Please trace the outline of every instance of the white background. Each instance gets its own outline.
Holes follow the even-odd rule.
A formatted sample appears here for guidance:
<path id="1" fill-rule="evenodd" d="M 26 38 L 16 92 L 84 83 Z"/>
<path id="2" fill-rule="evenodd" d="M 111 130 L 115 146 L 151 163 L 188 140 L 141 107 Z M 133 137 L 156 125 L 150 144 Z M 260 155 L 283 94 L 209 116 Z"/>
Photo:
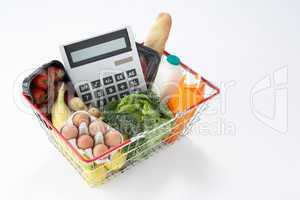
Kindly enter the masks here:
<path id="1" fill-rule="evenodd" d="M 0 4 L 0 16 L 1 100 L 1 122 L 0 199 L 126 199 L 262 199 L 300 199 L 300 167 L 300 139 L 298 127 L 299 115 L 299 73 L 300 31 L 299 27 L 300 17 L 300 4 L 298 0 L 242 1 L 155 1 L 61 1 L 57 0 L 39 1 L 28 1 L 2 0 Z M 168 50 L 178 55 L 189 65 L 220 86 L 224 83 L 235 83 L 227 90 L 222 90 L 223 94 L 211 107 L 218 112 L 209 118 L 220 120 L 235 127 L 233 134 L 228 135 L 223 131 L 219 134 L 201 134 L 199 124 L 193 129 L 194 133 L 176 144 L 121 176 L 114 179 L 98 189 L 90 189 L 76 172 L 48 141 L 34 116 L 30 115 L 21 100 L 19 86 L 24 76 L 34 68 L 53 59 L 60 59 L 58 46 L 65 43 L 109 31 L 125 25 L 132 25 L 137 41 L 142 41 L 155 17 L 161 11 L 170 12 L 173 18 L 173 26 L 167 46 Z M 251 89 L 258 81 L 282 66 L 288 66 L 288 132 L 281 133 L 263 124 L 252 114 L 250 105 Z M 272 111 L 273 102 L 267 97 L 259 99 L 264 112 Z"/>

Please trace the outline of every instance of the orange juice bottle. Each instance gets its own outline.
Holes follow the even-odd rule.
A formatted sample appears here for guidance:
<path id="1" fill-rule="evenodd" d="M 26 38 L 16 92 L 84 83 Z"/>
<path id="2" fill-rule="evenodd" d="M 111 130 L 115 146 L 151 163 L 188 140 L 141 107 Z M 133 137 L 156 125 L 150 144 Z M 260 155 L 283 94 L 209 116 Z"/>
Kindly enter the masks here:
<path id="1" fill-rule="evenodd" d="M 170 110 L 172 111 L 174 115 L 179 112 L 182 112 L 183 115 L 178 117 L 176 120 L 175 126 L 172 131 L 172 132 L 165 140 L 166 143 L 172 143 L 178 138 L 189 121 L 193 116 L 197 108 L 195 105 L 199 104 L 204 98 L 205 84 L 201 81 L 199 76 L 195 77 L 190 77 L 186 74 L 179 82 L 176 94 L 169 98 L 167 104 Z"/>

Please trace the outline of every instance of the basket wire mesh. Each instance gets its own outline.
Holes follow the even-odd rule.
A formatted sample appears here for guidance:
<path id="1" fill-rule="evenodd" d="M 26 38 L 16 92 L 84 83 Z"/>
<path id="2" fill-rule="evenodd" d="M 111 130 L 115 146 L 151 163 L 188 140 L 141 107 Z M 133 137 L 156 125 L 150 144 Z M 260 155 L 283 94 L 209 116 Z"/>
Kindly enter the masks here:
<path id="1" fill-rule="evenodd" d="M 92 162 L 85 162 L 78 158 L 70 148 L 65 141 L 61 139 L 56 129 L 53 129 L 50 124 L 44 120 L 39 111 L 35 107 L 34 110 L 35 114 L 38 118 L 46 132 L 50 141 L 62 154 L 79 173 L 91 187 L 100 185 L 118 175 L 126 171 L 142 161 L 149 158 L 154 154 L 171 145 L 172 145 L 182 137 L 188 135 L 191 131 L 193 125 L 199 121 L 203 112 L 208 106 L 207 102 L 204 102 L 184 112 L 178 112 L 174 118 L 163 124 L 149 131 L 145 131 L 130 139 L 130 141 L 106 155 L 110 159 L 104 158 L 100 158 Z M 214 91 L 207 87 L 205 96 L 209 96 L 213 95 Z"/>
<path id="2" fill-rule="evenodd" d="M 142 132 L 131 138 L 125 141 L 119 146 L 97 158 L 91 159 L 82 155 L 72 148 L 69 142 L 63 138 L 60 134 L 52 125 L 52 124 L 39 110 L 30 100 L 27 96 L 22 94 L 31 106 L 42 127 L 44 128 L 50 141 L 62 154 L 79 173 L 91 187 L 98 186 L 118 175 L 126 171 L 142 161 L 149 158 L 154 154 L 171 145 L 172 145 L 182 137 L 188 135 L 191 131 L 192 127 L 200 120 L 203 112 L 208 106 L 207 101 L 219 93 L 219 89 L 202 77 L 201 80 L 205 85 L 205 93 L 202 101 L 183 112 L 177 112 L 174 118 L 154 128 L 154 129 Z M 199 75 L 184 64 L 181 66 L 188 72 L 194 75 Z"/>

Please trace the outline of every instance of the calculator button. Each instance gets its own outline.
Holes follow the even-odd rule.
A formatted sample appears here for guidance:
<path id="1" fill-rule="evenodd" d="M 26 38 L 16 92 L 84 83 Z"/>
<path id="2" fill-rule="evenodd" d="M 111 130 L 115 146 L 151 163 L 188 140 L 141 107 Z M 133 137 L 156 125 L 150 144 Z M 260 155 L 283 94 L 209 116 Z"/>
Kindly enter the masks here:
<path id="1" fill-rule="evenodd" d="M 132 91 L 135 93 L 136 93 L 143 91 L 139 88 L 136 88 Z"/>
<path id="2" fill-rule="evenodd" d="M 103 78 L 103 81 L 104 85 L 108 85 L 112 83 L 113 83 L 113 79 L 112 76 L 108 76 L 108 77 Z"/>
<path id="3" fill-rule="evenodd" d="M 100 90 L 98 90 L 94 92 L 94 96 L 97 98 L 101 98 L 100 97 L 104 96 L 104 92 L 101 88 Z"/>
<path id="4" fill-rule="evenodd" d="M 94 80 L 96 81 L 92 81 L 91 84 L 92 88 L 95 89 L 100 87 L 101 85 L 100 80 Z"/>
<path id="5" fill-rule="evenodd" d="M 101 99 L 97 101 L 98 107 L 102 107 L 107 103 L 106 99 Z"/>
<path id="6" fill-rule="evenodd" d="M 117 95 L 113 95 L 115 96 L 108 97 L 108 101 L 113 101 L 118 100 L 118 96 Z"/>
<path id="7" fill-rule="evenodd" d="M 82 93 L 90 90 L 89 85 L 90 84 L 86 83 L 79 86 L 80 93 L 81 92 Z"/>
<path id="8" fill-rule="evenodd" d="M 129 86 L 131 87 L 135 87 L 139 85 L 139 83 L 138 79 L 134 79 L 129 81 Z"/>
<path id="9" fill-rule="evenodd" d="M 128 86 L 126 82 L 122 82 L 122 83 L 117 84 L 118 90 L 121 91 L 128 89 Z"/>
<path id="10" fill-rule="evenodd" d="M 136 75 L 136 70 L 135 69 L 131 69 L 131 70 L 126 71 L 128 78 L 135 77 Z"/>
<path id="11" fill-rule="evenodd" d="M 92 94 L 91 93 L 87 93 L 82 95 L 82 99 L 84 102 L 92 100 Z"/>
<path id="12" fill-rule="evenodd" d="M 115 79 L 117 82 L 125 79 L 124 73 L 118 73 L 120 74 L 115 74 Z"/>
<path id="13" fill-rule="evenodd" d="M 116 87 L 115 86 L 112 86 L 105 88 L 107 95 L 109 95 L 115 93 L 116 93 Z"/>
<path id="14" fill-rule="evenodd" d="M 120 98 L 122 98 L 130 94 L 128 91 L 120 94 Z"/>

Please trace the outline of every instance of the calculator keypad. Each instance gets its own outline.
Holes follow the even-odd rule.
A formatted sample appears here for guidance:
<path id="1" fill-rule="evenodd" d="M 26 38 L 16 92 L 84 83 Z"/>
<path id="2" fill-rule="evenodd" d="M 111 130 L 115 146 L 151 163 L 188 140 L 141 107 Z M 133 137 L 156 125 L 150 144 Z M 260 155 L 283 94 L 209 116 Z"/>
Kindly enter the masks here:
<path id="1" fill-rule="evenodd" d="M 125 80 L 125 78 L 124 73 L 117 73 L 119 74 L 115 74 L 115 80 L 118 82 L 124 80 Z"/>
<path id="2" fill-rule="evenodd" d="M 104 95 L 104 91 L 102 89 L 98 89 L 100 90 L 96 90 L 94 93 L 94 96 L 97 98 L 103 97 Z"/>
<path id="3" fill-rule="evenodd" d="M 108 97 L 109 102 L 110 101 L 114 101 L 119 99 L 117 95 L 112 96 Z"/>
<path id="4" fill-rule="evenodd" d="M 131 70 L 126 71 L 128 78 L 131 78 L 136 76 L 137 74 L 135 69 L 131 69 Z"/>
<path id="5" fill-rule="evenodd" d="M 136 88 L 132 90 L 133 92 L 138 93 L 136 92 L 141 92 L 141 89 L 140 88 Z"/>
<path id="6" fill-rule="evenodd" d="M 82 94 L 81 95 L 82 99 L 87 105 L 91 105 L 97 107 L 102 107 L 108 102 L 120 99 L 130 94 L 130 92 L 134 92 L 141 91 L 139 79 L 136 77 L 137 73 L 135 69 L 131 69 L 124 72 L 115 74 L 104 77 L 98 80 L 91 81 L 90 83 L 86 83 L 79 85 L 79 89 Z"/>
<path id="7" fill-rule="evenodd" d="M 100 87 L 101 85 L 100 80 L 96 80 L 91 82 L 92 89 L 95 89 Z"/>
<path id="8" fill-rule="evenodd" d="M 97 102 L 99 106 L 97 107 L 102 107 L 103 106 L 107 103 L 106 99 L 101 99 L 97 101 Z"/>
<path id="9" fill-rule="evenodd" d="M 103 78 L 103 81 L 104 85 L 108 85 L 113 83 L 113 79 L 112 76 L 108 76 L 108 77 Z"/>
<path id="10" fill-rule="evenodd" d="M 122 93 L 120 93 L 120 98 L 122 98 L 130 94 L 127 90 L 126 92 Z"/>
<path id="11" fill-rule="evenodd" d="M 115 86 L 111 86 L 106 88 L 105 88 L 107 95 L 110 95 L 116 93 L 116 87 Z"/>
<path id="12" fill-rule="evenodd" d="M 91 93 L 87 93 L 82 95 L 82 100 L 85 102 L 92 100 L 92 94 Z"/>
<path id="13" fill-rule="evenodd" d="M 90 84 L 86 83 L 79 86 L 80 93 L 81 91 L 82 93 L 90 90 L 89 85 Z"/>
<path id="14" fill-rule="evenodd" d="M 129 81 L 129 86 L 131 87 L 135 87 L 139 86 L 139 82 L 138 79 L 133 79 Z"/>
<path id="15" fill-rule="evenodd" d="M 127 82 L 124 82 L 117 84 L 117 87 L 119 91 L 123 91 L 128 89 L 128 87 Z"/>

